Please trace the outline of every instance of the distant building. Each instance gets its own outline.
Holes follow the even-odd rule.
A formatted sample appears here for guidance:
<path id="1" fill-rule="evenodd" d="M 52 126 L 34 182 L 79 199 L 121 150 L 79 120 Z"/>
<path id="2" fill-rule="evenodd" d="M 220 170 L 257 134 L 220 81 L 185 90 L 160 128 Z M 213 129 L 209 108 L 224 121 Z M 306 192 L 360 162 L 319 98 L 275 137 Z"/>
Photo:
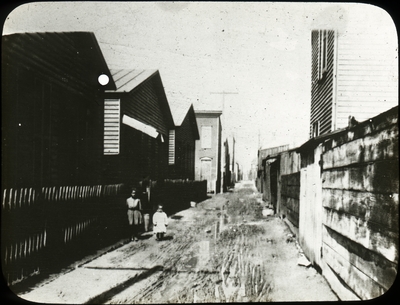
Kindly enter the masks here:
<path id="1" fill-rule="evenodd" d="M 312 75 L 310 133 L 311 138 L 337 130 L 367 119 L 398 105 L 398 74 L 397 70 L 398 64 L 395 50 L 391 48 L 388 39 L 382 31 L 363 30 L 365 32 L 329 30 L 322 29 L 312 31 L 311 35 L 312 51 Z"/>
<path id="2" fill-rule="evenodd" d="M 169 177 L 173 179 L 185 179 L 194 180 L 195 176 L 195 157 L 196 141 L 200 139 L 200 137 L 193 105 L 190 106 L 183 114 L 174 113 L 174 117 L 176 128 L 171 130 L 170 129 L 169 156 Z"/>
<path id="3" fill-rule="evenodd" d="M 221 148 L 222 142 L 221 137 L 222 129 L 220 117 L 223 111 L 195 111 L 195 113 L 200 135 L 200 140 L 196 141 L 195 166 L 195 180 L 207 180 L 207 191 L 210 193 L 219 193 L 221 189 Z"/>
<path id="4" fill-rule="evenodd" d="M 133 185 L 144 179 L 159 180 L 168 178 L 169 134 L 175 127 L 173 119 L 165 93 L 159 71 L 155 70 L 115 70 L 111 69 L 112 77 L 116 85 L 116 89 L 105 91 L 104 108 L 104 149 L 103 176 L 107 183 L 113 183 L 122 182 Z"/>
<path id="5" fill-rule="evenodd" d="M 223 192 L 227 191 L 228 189 L 229 188 L 234 186 L 236 181 L 237 181 L 237 172 L 235 172 L 236 168 L 235 161 L 235 146 L 236 144 L 234 136 L 230 136 L 225 139 L 224 144 L 224 148 L 223 171 Z"/>
<path id="6" fill-rule="evenodd" d="M 274 206 L 275 209 L 277 205 L 278 180 L 277 180 L 279 168 L 279 164 L 278 155 L 288 150 L 290 145 L 282 145 L 279 146 L 261 149 L 258 152 L 258 160 L 256 184 L 257 189 L 263 194 L 263 199 Z"/>

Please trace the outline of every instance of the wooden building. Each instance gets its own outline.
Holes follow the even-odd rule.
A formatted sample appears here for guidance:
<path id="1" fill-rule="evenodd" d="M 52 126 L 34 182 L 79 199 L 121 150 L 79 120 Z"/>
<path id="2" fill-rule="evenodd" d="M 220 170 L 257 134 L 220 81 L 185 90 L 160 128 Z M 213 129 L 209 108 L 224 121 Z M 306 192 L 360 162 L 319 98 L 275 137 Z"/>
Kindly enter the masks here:
<path id="1" fill-rule="evenodd" d="M 195 174 L 195 151 L 196 141 L 200 139 L 196 118 L 193 105 L 190 105 L 189 109 L 186 109 L 185 112 L 181 113 L 174 112 L 175 129 L 170 129 L 169 140 L 169 178 L 174 179 L 194 180 Z"/>
<path id="2" fill-rule="evenodd" d="M 100 183 L 101 179 L 103 120 L 103 97 L 104 89 L 116 89 L 112 80 L 104 87 L 98 83 L 99 74 L 111 76 L 94 34 L 85 32 L 64 32 L 62 33 L 27 33 L 2 36 L 2 183 L 3 188 L 34 187 L 69 185 L 84 185 Z"/>
<path id="3" fill-rule="evenodd" d="M 207 180 L 207 191 L 210 193 L 219 193 L 221 189 L 222 178 L 221 175 L 221 148 L 222 142 L 221 137 L 222 129 L 220 117 L 223 111 L 206 111 L 195 111 L 196 118 L 199 129 L 200 136 L 200 140 L 196 141 L 195 166 L 195 180 Z"/>
<path id="4" fill-rule="evenodd" d="M 159 71 L 155 70 L 112 70 L 111 73 L 117 89 L 105 91 L 104 108 L 104 128 L 103 175 L 105 183 L 125 183 L 129 185 L 135 185 L 144 179 L 161 180 L 168 177 L 169 134 L 175 127 L 169 105 L 165 93 Z"/>
<path id="5" fill-rule="evenodd" d="M 270 167 L 276 160 L 276 158 L 280 153 L 289 149 L 289 144 L 279 146 L 260 149 L 258 152 L 257 175 L 256 182 L 257 190 L 264 194 L 263 195 L 264 200 L 270 201 L 271 193 L 271 189 L 272 187 L 272 192 L 276 192 L 277 185 L 274 182 L 271 187 L 270 177 Z M 273 172 L 275 176 L 277 175 L 276 171 L 279 167 L 277 162 L 274 166 L 273 164 L 274 169 Z M 270 203 L 276 206 L 276 201 Z"/>
<path id="6" fill-rule="evenodd" d="M 112 214 L 102 201 L 120 191 L 119 185 L 102 185 L 103 123 L 103 95 L 105 89 L 115 89 L 115 85 L 94 34 L 86 32 L 59 32 L 55 33 L 25 33 L 2 36 L 2 172 L 1 251 L 3 276 L 10 285 L 38 272 L 44 274 L 59 262 L 68 263 L 75 253 L 85 253 L 92 244 L 86 242 L 97 235 L 96 229 L 101 227 L 103 219 L 112 220 Z M 104 86 L 97 81 L 101 74 L 107 75 L 110 81 Z"/>
<path id="7" fill-rule="evenodd" d="M 315 30 L 311 32 L 312 54 L 312 68 L 310 134 L 310 138 L 347 127 L 349 123 L 349 118 L 354 117 L 353 121 L 363 121 L 398 105 L 398 75 L 397 50 L 389 43 L 394 37 L 387 37 L 386 33 L 380 29 L 368 29 L 366 24 L 360 29 L 355 28 L 343 30 L 328 29 Z"/>

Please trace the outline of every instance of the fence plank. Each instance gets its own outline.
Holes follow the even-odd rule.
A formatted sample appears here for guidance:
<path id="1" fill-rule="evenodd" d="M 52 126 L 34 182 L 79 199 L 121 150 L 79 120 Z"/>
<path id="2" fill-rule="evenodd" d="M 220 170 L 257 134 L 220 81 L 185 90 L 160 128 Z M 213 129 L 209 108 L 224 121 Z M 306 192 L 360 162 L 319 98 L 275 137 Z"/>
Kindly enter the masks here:
<path id="1" fill-rule="evenodd" d="M 388 289 L 392 286 L 397 274 L 397 269 L 396 265 L 387 260 L 380 255 L 367 249 L 326 227 L 323 228 L 323 239 L 324 243 L 333 249 L 344 258 L 348 258 L 348 261 L 357 268 L 382 286 L 386 289 Z"/>
<path id="2" fill-rule="evenodd" d="M 399 211 L 398 207 L 399 203 L 399 194 L 379 194 L 367 192 L 357 192 L 348 190 L 326 189 L 322 189 L 322 198 L 323 206 L 338 211 L 347 213 L 361 218 L 366 221 L 370 221 L 381 224 L 389 229 L 389 230 L 394 231 L 398 230 L 399 224 Z"/>
<path id="3" fill-rule="evenodd" d="M 366 248 L 379 253 L 392 262 L 398 263 L 398 233 L 388 231 L 375 224 L 364 221 L 360 218 L 344 213 L 339 213 L 335 210 L 325 209 L 323 224 L 326 226 Z"/>
<path id="4" fill-rule="evenodd" d="M 7 190 L 5 189 L 4 188 L 3 193 L 2 207 L 4 210 L 6 201 L 7 194 Z"/>
<path id="5" fill-rule="evenodd" d="M 385 292 L 385 289 L 378 284 L 351 264 L 333 249 L 327 245 L 323 247 L 324 252 L 324 256 L 327 263 L 346 283 L 358 296 L 365 300 L 375 298 L 381 295 Z"/>
<path id="6" fill-rule="evenodd" d="M 22 188 L 19 192 L 19 194 L 18 207 L 21 208 L 22 206 L 22 200 L 23 190 Z"/>
<path id="7" fill-rule="evenodd" d="M 399 156 L 396 156 L 398 144 L 398 125 L 394 125 L 384 131 L 366 136 L 367 137 L 358 139 L 333 148 L 327 151 L 322 155 L 323 161 L 323 169 L 347 166 L 352 164 L 356 164 L 364 162 L 373 162 L 377 160 L 392 159 Z"/>
<path id="8" fill-rule="evenodd" d="M 17 206 L 18 194 L 18 189 L 15 189 L 14 194 L 12 207 L 14 210 Z"/>
<path id="9" fill-rule="evenodd" d="M 322 172 L 322 188 L 355 190 L 360 191 L 380 193 L 398 193 L 399 175 L 399 164 L 398 160 L 388 160 L 367 164 L 360 164 L 360 166 L 354 167 L 340 168 Z"/>
<path id="10" fill-rule="evenodd" d="M 27 205 L 30 206 L 32 202 L 33 192 L 33 188 L 29 188 L 28 192 L 27 201 Z"/>

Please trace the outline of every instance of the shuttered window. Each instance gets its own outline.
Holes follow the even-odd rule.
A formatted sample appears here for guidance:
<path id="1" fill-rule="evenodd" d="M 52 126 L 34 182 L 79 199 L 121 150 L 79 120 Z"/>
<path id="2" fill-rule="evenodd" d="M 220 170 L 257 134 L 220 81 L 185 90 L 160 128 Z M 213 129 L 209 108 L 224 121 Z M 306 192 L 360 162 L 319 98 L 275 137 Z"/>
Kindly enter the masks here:
<path id="1" fill-rule="evenodd" d="M 318 137 L 320 134 L 320 122 L 319 120 L 313 123 L 312 132 L 312 137 Z"/>
<path id="2" fill-rule="evenodd" d="M 120 146 L 120 99 L 106 99 L 104 105 L 104 155 L 118 155 Z"/>
<path id="3" fill-rule="evenodd" d="M 169 165 L 171 165 L 175 164 L 175 130 L 170 130 L 169 133 Z"/>
<path id="4" fill-rule="evenodd" d="M 322 79 L 327 70 L 327 47 L 328 49 L 327 42 L 327 37 L 328 35 L 326 30 L 321 30 L 319 33 L 320 50 L 320 54 L 319 59 L 320 59 L 319 66 L 319 78 Z"/>

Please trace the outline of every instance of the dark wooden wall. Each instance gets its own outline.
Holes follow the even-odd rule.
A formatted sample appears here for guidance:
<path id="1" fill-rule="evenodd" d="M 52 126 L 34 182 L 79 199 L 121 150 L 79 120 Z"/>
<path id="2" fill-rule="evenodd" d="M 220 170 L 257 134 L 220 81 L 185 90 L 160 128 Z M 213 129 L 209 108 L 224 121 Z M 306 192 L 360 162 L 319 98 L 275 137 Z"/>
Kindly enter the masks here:
<path id="1" fill-rule="evenodd" d="M 175 164 L 173 167 L 173 171 L 171 178 L 178 179 L 185 179 L 194 180 L 195 172 L 195 166 L 194 162 L 195 154 L 195 142 L 198 138 L 198 131 L 194 130 L 195 127 L 197 130 L 197 125 L 195 116 L 188 113 L 184 119 L 182 123 L 176 130 L 175 160 Z"/>
<path id="2" fill-rule="evenodd" d="M 91 184 L 98 183 L 101 177 L 102 131 L 102 115 L 101 90 L 95 76 L 99 68 L 107 69 L 100 53 L 85 53 L 86 48 L 96 48 L 95 38 L 89 33 L 47 33 L 45 34 L 34 34 L 12 35 L 3 37 L 2 69 L 2 88 L 3 166 L 2 170 L 4 187 L 28 187 Z M 97 59 L 99 67 L 93 68 Z"/>

